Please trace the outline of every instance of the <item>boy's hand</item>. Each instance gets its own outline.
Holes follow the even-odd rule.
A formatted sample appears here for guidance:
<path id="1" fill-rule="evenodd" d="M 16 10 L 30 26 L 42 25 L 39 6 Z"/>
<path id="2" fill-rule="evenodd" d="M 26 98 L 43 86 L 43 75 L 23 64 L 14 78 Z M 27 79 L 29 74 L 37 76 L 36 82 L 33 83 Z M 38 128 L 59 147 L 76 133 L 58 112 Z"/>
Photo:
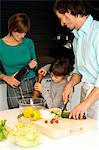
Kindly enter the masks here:
<path id="1" fill-rule="evenodd" d="M 43 68 L 42 68 L 38 70 L 38 74 L 42 74 L 44 77 L 47 73 L 47 71 Z"/>
<path id="2" fill-rule="evenodd" d="M 43 88 L 41 84 L 42 83 L 36 82 L 34 86 L 34 89 L 40 92 L 42 92 Z"/>
<path id="3" fill-rule="evenodd" d="M 36 68 L 37 62 L 35 60 L 31 60 L 28 65 L 29 65 L 29 66 L 32 70 L 35 66 Z"/>

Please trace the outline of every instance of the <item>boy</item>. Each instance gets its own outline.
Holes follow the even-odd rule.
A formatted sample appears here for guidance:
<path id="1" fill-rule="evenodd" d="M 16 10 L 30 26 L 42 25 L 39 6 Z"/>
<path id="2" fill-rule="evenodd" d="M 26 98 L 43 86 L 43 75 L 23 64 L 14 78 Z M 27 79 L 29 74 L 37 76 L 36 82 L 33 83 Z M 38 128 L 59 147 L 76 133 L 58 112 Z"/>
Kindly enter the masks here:
<path id="1" fill-rule="evenodd" d="M 62 108 L 64 104 L 63 102 L 63 98 L 62 95 L 65 85 L 66 87 L 67 81 L 67 74 L 68 76 L 71 70 L 71 66 L 70 63 L 68 59 L 64 60 L 65 59 L 59 59 L 61 60 L 56 60 L 51 64 L 49 64 L 45 66 L 40 69 L 39 69 L 38 73 L 42 73 L 42 75 L 46 75 L 48 71 L 50 74 L 50 80 L 46 80 L 46 83 L 43 82 L 43 81 L 40 83 L 36 82 L 34 86 L 34 89 L 40 91 L 43 98 L 45 99 L 47 107 L 50 108 L 55 107 Z"/>

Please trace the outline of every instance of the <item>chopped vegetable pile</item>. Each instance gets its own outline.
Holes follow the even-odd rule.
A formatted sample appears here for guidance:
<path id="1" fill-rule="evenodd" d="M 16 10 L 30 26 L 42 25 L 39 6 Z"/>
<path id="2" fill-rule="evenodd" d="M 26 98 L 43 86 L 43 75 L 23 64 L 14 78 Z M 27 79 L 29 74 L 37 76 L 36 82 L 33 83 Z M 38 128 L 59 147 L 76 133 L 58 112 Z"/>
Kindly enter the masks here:
<path id="1" fill-rule="evenodd" d="M 8 129 L 6 125 L 6 120 L 0 120 L 0 141 L 1 141 L 7 138 L 8 134 Z"/>
<path id="2" fill-rule="evenodd" d="M 32 124 L 19 122 L 19 123 L 15 125 L 13 129 L 11 130 L 10 135 L 14 137 L 14 143 L 15 143 L 20 146 L 25 147 L 31 147 L 37 145 L 41 143 L 40 138 L 40 133 Z"/>
<path id="3" fill-rule="evenodd" d="M 56 118 L 60 118 L 61 116 L 62 115 L 58 112 L 51 111 L 51 114 Z"/>

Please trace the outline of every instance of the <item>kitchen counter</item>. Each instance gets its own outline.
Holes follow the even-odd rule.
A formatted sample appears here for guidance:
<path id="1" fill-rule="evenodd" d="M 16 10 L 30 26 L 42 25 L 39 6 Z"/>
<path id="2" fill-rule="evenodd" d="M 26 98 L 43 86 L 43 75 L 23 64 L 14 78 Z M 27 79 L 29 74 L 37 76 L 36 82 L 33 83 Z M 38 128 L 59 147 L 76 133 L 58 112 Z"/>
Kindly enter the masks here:
<path id="1" fill-rule="evenodd" d="M 99 148 L 99 129 L 91 131 L 90 131 L 79 134 L 71 135 L 72 136 L 67 136 L 67 137 L 55 140 L 52 139 L 47 137 L 48 136 L 42 135 L 42 144 L 39 145 L 35 147 L 29 148 L 24 148 L 17 146 L 9 140 L 6 140 L 2 142 L 0 142 L 0 149 L 3 150 L 14 150 L 12 149 L 17 150 L 43 150 L 50 149 L 48 150 L 55 149 L 59 150 L 63 148 L 63 149 L 76 150 L 98 150 Z M 20 112 L 20 110 L 18 109 L 12 109 L 10 110 L 0 111 L 0 119 L 5 119 L 7 120 L 7 124 L 9 127 L 13 127 L 13 125 L 17 123 L 17 117 Z"/>

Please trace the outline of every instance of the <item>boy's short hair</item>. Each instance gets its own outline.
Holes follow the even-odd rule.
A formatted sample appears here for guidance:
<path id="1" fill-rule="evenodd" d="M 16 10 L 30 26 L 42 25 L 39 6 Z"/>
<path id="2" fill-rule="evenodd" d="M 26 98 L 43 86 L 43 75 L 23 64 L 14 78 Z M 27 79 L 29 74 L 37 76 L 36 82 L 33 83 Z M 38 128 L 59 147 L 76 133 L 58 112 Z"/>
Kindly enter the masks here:
<path id="1" fill-rule="evenodd" d="M 15 14 L 9 18 L 8 23 L 8 30 L 11 36 L 12 34 L 12 32 L 27 33 L 29 31 L 30 27 L 30 20 L 28 16 L 26 15 L 28 14 L 22 13 L 17 13 Z"/>
<path id="2" fill-rule="evenodd" d="M 58 59 L 54 61 L 51 65 L 49 69 L 49 72 L 52 73 L 57 76 L 65 76 L 70 74 L 71 70 L 71 65 L 69 59 Z"/>

